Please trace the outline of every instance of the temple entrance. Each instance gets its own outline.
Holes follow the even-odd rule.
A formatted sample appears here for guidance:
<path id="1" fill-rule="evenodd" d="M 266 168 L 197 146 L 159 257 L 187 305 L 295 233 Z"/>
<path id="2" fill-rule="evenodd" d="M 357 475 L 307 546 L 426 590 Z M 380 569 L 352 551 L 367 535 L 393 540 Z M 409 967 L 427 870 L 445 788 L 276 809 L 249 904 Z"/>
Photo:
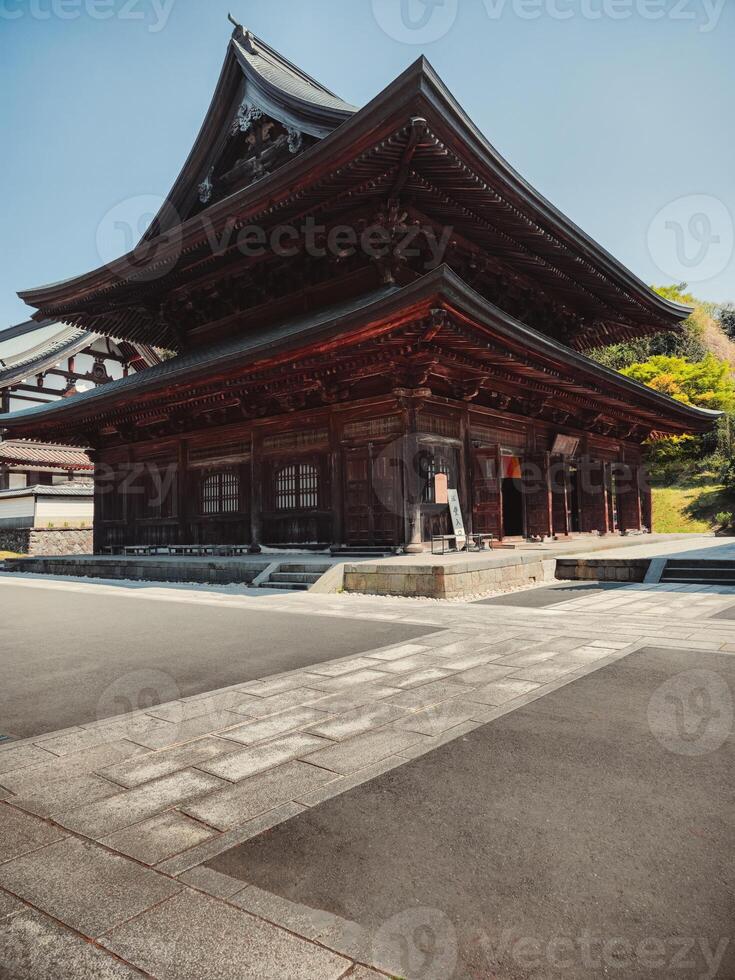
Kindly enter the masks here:
<path id="1" fill-rule="evenodd" d="M 511 477 L 505 477 L 502 481 L 503 531 L 503 536 L 522 536 L 524 532 L 523 497 L 520 481 Z"/>
<path id="2" fill-rule="evenodd" d="M 501 465 L 502 527 L 504 537 L 512 537 L 523 536 L 525 532 L 524 500 L 520 457 L 508 454 L 504 451 L 500 457 Z"/>
<path id="3" fill-rule="evenodd" d="M 400 492 L 400 470 L 397 459 L 371 444 L 364 448 L 344 450 L 345 513 L 345 543 L 350 546 L 393 546 L 399 544 L 398 530 L 403 514 L 402 496 Z"/>

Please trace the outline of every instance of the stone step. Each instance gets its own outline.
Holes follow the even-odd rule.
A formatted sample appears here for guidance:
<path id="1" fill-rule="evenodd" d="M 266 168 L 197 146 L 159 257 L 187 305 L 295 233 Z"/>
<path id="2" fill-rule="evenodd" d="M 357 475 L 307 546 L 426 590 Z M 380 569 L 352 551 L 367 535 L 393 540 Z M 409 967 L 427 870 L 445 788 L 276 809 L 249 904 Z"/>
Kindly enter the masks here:
<path id="1" fill-rule="evenodd" d="M 727 578 L 728 579 L 706 578 L 691 576 L 682 576 L 684 575 L 673 578 L 663 578 L 660 580 L 661 584 L 694 584 L 704 586 L 716 586 L 714 585 L 735 587 L 735 579 Z"/>
<path id="2" fill-rule="evenodd" d="M 666 565 L 666 569 L 687 568 L 685 569 L 698 568 L 707 568 L 730 569 L 735 570 L 735 560 L 731 561 L 726 559 L 700 559 L 691 558 L 687 559 L 668 559 Z"/>
<path id="3" fill-rule="evenodd" d="M 272 584 L 285 582 L 313 584 L 318 581 L 321 576 L 321 572 L 291 571 L 282 571 L 280 570 L 271 574 L 269 581 Z"/>
<path id="4" fill-rule="evenodd" d="M 389 555 L 394 553 L 393 549 L 385 547 L 375 546 L 348 546 L 346 547 L 334 548 L 330 549 L 332 554 L 336 556 L 346 556 L 363 555 L 376 557 Z"/>
<path id="5" fill-rule="evenodd" d="M 293 591 L 304 591 L 308 590 L 309 586 L 307 583 L 299 582 L 279 582 L 271 580 L 265 583 L 261 583 L 260 588 Z"/>
<path id="6" fill-rule="evenodd" d="M 331 563 L 281 563 L 276 574 L 285 573 L 314 573 L 319 576 L 331 568 Z"/>
<path id="7" fill-rule="evenodd" d="M 671 569 L 667 565 L 662 574 L 661 581 L 676 581 L 682 578 L 695 578 L 705 580 L 713 580 L 718 579 L 735 582 L 735 568 L 725 567 L 700 567 L 696 565 L 683 566 Z"/>

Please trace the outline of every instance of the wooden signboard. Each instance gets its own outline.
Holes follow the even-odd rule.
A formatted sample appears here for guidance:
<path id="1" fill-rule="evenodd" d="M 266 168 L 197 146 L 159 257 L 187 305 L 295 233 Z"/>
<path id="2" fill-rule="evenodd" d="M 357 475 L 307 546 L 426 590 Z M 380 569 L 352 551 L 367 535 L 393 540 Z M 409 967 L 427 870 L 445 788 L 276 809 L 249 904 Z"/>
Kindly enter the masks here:
<path id="1" fill-rule="evenodd" d="M 457 538 L 456 542 L 458 550 L 464 547 L 466 543 L 466 536 L 458 493 L 456 489 L 448 489 L 448 502 L 454 533 Z"/>
<path id="2" fill-rule="evenodd" d="M 448 504 L 448 486 L 447 475 L 444 473 L 437 473 L 434 477 L 434 502 L 437 504 Z"/>

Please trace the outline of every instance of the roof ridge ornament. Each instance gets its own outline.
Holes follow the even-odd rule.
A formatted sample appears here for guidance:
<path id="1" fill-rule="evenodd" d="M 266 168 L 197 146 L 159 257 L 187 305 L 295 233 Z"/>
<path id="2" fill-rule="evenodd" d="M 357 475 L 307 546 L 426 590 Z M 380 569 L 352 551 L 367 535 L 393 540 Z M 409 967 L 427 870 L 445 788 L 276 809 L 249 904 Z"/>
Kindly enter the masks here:
<path id="1" fill-rule="evenodd" d="M 231 13 L 228 12 L 227 18 L 234 27 L 233 35 L 238 42 L 243 44 L 248 53 L 253 54 L 258 54 L 258 50 L 254 41 L 254 36 L 250 30 L 246 29 L 232 17 Z"/>

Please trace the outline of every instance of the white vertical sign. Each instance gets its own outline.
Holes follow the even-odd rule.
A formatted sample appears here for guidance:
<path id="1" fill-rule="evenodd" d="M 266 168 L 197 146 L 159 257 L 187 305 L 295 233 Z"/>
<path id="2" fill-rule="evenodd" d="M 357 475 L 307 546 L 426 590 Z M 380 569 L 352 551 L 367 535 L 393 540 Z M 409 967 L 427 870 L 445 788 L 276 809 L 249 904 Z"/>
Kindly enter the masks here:
<path id="1" fill-rule="evenodd" d="M 456 536 L 458 549 L 464 548 L 466 544 L 466 536 L 458 493 L 457 489 L 448 489 L 448 502 L 454 533 Z"/>

